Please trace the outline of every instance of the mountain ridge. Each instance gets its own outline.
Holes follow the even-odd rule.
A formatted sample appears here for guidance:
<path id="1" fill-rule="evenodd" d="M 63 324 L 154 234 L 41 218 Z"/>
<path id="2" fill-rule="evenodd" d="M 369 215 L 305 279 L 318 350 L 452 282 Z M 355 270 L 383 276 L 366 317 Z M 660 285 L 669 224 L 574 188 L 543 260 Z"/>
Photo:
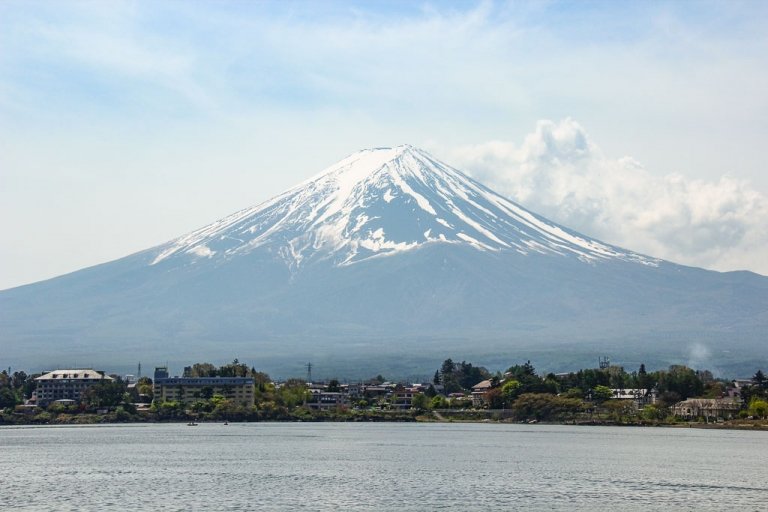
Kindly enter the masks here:
<path id="1" fill-rule="evenodd" d="M 494 361 L 527 358 L 558 372 L 609 355 L 613 360 L 662 365 L 686 360 L 691 353 L 708 354 L 709 368 L 744 368 L 766 359 L 764 332 L 768 332 L 768 278 L 750 273 L 719 273 L 671 263 L 607 244 L 552 222 L 499 195 L 463 173 L 408 145 L 357 152 L 276 197 L 147 250 L 53 279 L 0 292 L 0 336 L 5 357 L 14 365 L 53 364 L 76 360 L 128 365 L 140 360 L 188 364 L 193 360 L 235 357 L 257 361 L 265 369 L 289 375 L 298 360 L 311 360 L 330 369 L 350 368 L 360 374 L 392 368 L 410 375 L 447 357 L 463 358 L 492 366 Z"/>

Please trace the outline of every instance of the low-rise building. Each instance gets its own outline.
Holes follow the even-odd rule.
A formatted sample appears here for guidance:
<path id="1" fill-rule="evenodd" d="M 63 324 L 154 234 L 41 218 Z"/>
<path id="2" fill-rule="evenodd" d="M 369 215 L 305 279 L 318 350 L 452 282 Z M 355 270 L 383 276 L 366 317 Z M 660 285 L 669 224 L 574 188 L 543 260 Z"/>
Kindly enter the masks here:
<path id="1" fill-rule="evenodd" d="M 393 388 L 382 385 L 366 385 L 362 387 L 362 392 L 363 396 L 367 399 L 376 399 L 384 397 L 391 395 Z"/>
<path id="2" fill-rule="evenodd" d="M 644 406 L 656 403 L 657 397 L 657 393 L 655 389 L 623 388 L 619 389 L 612 389 L 613 399 L 620 400 L 633 403 L 636 408 L 643 408 Z"/>
<path id="3" fill-rule="evenodd" d="M 419 392 L 418 388 L 411 387 L 407 387 L 398 386 L 393 393 L 391 401 L 391 407 L 394 409 L 400 409 L 404 410 L 411 409 L 413 403 L 413 399 Z"/>
<path id="4" fill-rule="evenodd" d="M 754 385 L 753 379 L 749 378 L 736 378 L 738 379 L 733 379 L 732 382 L 733 386 L 740 389 L 740 388 L 747 387 Z"/>
<path id="5" fill-rule="evenodd" d="M 334 409 L 340 407 L 344 407 L 349 405 L 349 396 L 340 392 L 332 392 L 316 389 L 311 389 L 309 397 L 305 405 L 311 409 Z"/>
<path id="6" fill-rule="evenodd" d="M 673 415 L 686 419 L 704 418 L 709 419 L 715 419 L 719 418 L 726 419 L 732 418 L 736 416 L 741 407 L 741 401 L 732 399 L 706 399 L 697 398 L 693 399 L 689 399 L 676 403 L 673 407 Z"/>
<path id="7" fill-rule="evenodd" d="M 493 379 L 486 379 L 473 386 L 471 394 L 472 400 L 472 405 L 475 407 L 482 407 L 485 403 L 486 394 L 495 387 L 496 383 Z"/>
<path id="8" fill-rule="evenodd" d="M 339 387 L 341 387 L 341 392 L 347 394 L 350 399 L 356 399 L 362 396 L 363 392 L 363 387 L 362 383 L 350 383 L 348 384 L 343 384 Z"/>
<path id="9" fill-rule="evenodd" d="M 81 402 L 89 388 L 99 383 L 114 380 L 112 377 L 105 375 L 105 372 L 92 369 L 65 369 L 48 372 L 35 379 L 37 386 L 35 393 L 37 405 L 45 406 L 53 402 L 61 400 L 71 400 L 77 403 Z"/>

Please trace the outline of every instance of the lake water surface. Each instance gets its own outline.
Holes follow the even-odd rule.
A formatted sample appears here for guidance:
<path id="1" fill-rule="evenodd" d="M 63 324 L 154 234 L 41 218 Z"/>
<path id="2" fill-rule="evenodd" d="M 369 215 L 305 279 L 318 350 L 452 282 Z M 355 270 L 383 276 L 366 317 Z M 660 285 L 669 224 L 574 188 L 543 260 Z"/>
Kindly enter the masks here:
<path id="1" fill-rule="evenodd" d="M 487 424 L 316 423 L 254 423 L 246 424 L 204 424 L 194 427 L 178 424 L 90 426 L 0 427 L 0 503 L 11 510 L 290 510 L 460 511 L 485 510 L 768 510 L 768 432 L 656 428 L 575 427 L 563 426 Z"/>

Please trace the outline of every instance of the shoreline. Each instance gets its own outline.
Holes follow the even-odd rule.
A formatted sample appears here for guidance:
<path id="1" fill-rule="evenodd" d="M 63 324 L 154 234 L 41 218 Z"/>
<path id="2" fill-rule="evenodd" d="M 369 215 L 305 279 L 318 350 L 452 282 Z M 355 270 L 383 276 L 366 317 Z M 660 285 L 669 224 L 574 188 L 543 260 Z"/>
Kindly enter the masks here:
<path id="1" fill-rule="evenodd" d="M 188 424 L 192 421 L 197 424 L 252 423 L 441 423 L 446 424 L 451 423 L 462 424 L 473 423 L 488 424 L 562 426 L 625 427 L 674 428 L 672 429 L 689 428 L 719 430 L 768 431 L 768 420 L 732 420 L 714 423 L 692 422 L 666 423 L 662 422 L 644 423 L 627 423 L 608 420 L 602 421 L 519 421 L 510 419 L 478 418 L 459 417 L 455 418 L 437 417 L 433 414 L 408 414 L 387 412 L 383 414 L 358 415 L 346 417 L 311 416 L 299 418 L 291 418 L 287 417 L 252 420 L 240 420 L 179 418 L 149 418 L 143 416 L 119 419 L 105 415 L 94 415 L 88 414 L 59 417 L 47 422 L 35 421 L 30 418 L 14 417 L 12 422 L 0 417 L 0 427 L 59 426 L 100 426 L 170 424 Z"/>

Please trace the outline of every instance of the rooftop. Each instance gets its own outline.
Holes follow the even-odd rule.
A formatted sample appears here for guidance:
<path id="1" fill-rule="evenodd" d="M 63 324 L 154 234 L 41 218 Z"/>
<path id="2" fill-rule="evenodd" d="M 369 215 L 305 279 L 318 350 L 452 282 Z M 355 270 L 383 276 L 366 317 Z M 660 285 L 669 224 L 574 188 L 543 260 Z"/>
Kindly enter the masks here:
<path id="1" fill-rule="evenodd" d="M 66 379 L 75 379 L 79 380 L 92 379 L 97 379 L 114 380 L 110 377 L 101 372 L 89 368 L 87 369 L 64 369 L 48 372 L 35 379 L 37 381 L 43 380 Z"/>

